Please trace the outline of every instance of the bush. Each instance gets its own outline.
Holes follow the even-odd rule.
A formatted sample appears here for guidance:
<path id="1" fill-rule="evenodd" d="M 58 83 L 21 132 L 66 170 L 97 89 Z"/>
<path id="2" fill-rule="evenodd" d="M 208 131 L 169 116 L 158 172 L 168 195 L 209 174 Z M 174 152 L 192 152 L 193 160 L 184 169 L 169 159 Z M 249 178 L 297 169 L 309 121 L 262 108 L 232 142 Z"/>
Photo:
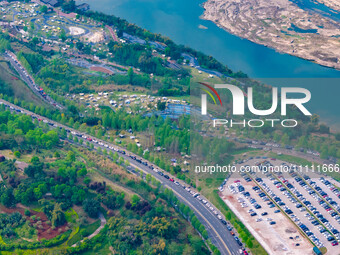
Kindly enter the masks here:
<path id="1" fill-rule="evenodd" d="M 14 154 L 14 155 L 16 158 L 20 158 L 21 157 L 21 153 L 19 151 L 15 151 Z"/>
<path id="2" fill-rule="evenodd" d="M 30 212 L 28 209 L 25 209 L 25 213 L 24 211 L 25 216 L 30 216 L 31 213 Z"/>

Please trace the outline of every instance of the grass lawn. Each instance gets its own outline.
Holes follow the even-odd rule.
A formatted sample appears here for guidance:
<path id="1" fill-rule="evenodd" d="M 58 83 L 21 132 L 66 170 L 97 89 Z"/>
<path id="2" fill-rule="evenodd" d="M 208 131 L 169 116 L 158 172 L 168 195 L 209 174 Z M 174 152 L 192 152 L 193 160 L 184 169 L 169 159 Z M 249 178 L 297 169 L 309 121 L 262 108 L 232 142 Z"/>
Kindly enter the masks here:
<path id="1" fill-rule="evenodd" d="M 92 172 L 88 175 L 90 175 L 92 181 L 95 182 L 101 182 L 105 181 L 107 185 L 108 186 L 112 188 L 112 190 L 119 192 L 124 192 L 126 195 L 126 200 L 129 201 L 130 197 L 135 194 L 134 192 L 130 190 L 115 183 L 109 179 L 101 175 L 97 172 Z"/>
<path id="2" fill-rule="evenodd" d="M 223 80 L 218 77 L 214 75 L 212 78 L 206 73 L 205 72 L 199 73 L 199 71 L 195 68 L 190 67 L 191 75 L 193 76 L 190 83 L 205 82 L 213 84 L 221 84 L 225 82 Z"/>
<path id="3" fill-rule="evenodd" d="M 13 154 L 14 153 L 10 150 L 0 150 L 0 154 L 4 156 L 9 159 L 16 159 L 18 161 L 22 162 L 29 163 L 32 157 L 32 154 L 22 154 L 20 158 L 16 158 Z"/>
<path id="4" fill-rule="evenodd" d="M 312 166 L 313 164 L 316 165 L 318 164 L 310 161 L 306 160 L 302 158 L 297 157 L 289 155 L 282 154 L 280 155 L 271 152 L 270 154 L 269 152 L 269 157 L 273 157 L 283 161 L 286 161 L 295 164 L 305 166 L 305 165 Z"/>
<path id="5" fill-rule="evenodd" d="M 69 240 L 67 244 L 70 246 L 71 246 L 76 243 L 83 239 L 85 237 L 90 235 L 97 229 L 98 229 L 101 223 L 100 220 L 98 220 L 93 223 L 85 226 L 80 226 L 79 231 Z M 83 233 L 83 237 L 82 235 Z"/>

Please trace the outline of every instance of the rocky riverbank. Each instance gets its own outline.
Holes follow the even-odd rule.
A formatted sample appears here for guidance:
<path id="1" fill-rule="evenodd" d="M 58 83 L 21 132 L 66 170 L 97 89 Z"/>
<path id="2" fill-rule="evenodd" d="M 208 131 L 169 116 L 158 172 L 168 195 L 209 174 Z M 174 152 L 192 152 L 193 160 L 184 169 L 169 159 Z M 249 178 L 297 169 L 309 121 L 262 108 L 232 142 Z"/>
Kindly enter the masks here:
<path id="1" fill-rule="evenodd" d="M 330 19 L 324 17 L 316 13 L 311 13 L 303 10 L 288 0 L 208 0 L 203 6 L 205 10 L 203 18 L 212 21 L 229 32 L 240 37 L 245 38 L 256 43 L 264 45 L 275 49 L 280 52 L 286 53 L 310 60 L 322 65 L 338 69 L 340 70 L 340 24 Z M 319 0 L 322 1 L 331 1 L 329 0 Z"/>
<path id="2" fill-rule="evenodd" d="M 329 7 L 337 11 L 340 11 L 340 1 L 338 0 L 316 0 L 316 1 Z"/>

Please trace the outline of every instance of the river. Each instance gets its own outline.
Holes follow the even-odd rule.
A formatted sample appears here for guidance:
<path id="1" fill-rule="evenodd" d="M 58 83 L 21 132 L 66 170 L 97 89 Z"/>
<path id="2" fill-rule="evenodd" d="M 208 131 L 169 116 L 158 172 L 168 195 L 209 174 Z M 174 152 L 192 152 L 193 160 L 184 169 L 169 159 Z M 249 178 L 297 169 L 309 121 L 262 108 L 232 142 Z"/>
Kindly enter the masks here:
<path id="1" fill-rule="evenodd" d="M 189 46 L 214 57 L 235 71 L 241 70 L 253 78 L 259 79 L 273 86 L 294 86 L 303 87 L 310 90 L 312 95 L 308 108 L 312 113 L 316 113 L 334 129 L 340 130 L 339 98 L 340 90 L 340 71 L 325 67 L 290 55 L 279 53 L 272 49 L 251 42 L 233 35 L 216 26 L 213 22 L 199 19 L 204 10 L 201 6 L 204 0 L 85 0 L 78 0 L 77 4 L 86 2 L 90 5 L 92 10 L 100 11 L 109 14 L 114 14 L 151 31 L 167 36 L 177 43 Z M 199 25 L 206 27 L 208 29 L 201 29 Z"/>

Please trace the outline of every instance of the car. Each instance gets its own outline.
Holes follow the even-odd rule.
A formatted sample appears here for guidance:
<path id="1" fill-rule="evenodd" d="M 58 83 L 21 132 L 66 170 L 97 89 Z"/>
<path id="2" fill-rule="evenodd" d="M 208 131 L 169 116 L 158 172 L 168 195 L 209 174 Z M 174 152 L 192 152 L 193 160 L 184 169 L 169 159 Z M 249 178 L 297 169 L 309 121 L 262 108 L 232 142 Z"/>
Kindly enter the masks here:
<path id="1" fill-rule="evenodd" d="M 268 213 L 266 212 L 261 213 L 262 216 L 268 215 Z"/>
<path id="2" fill-rule="evenodd" d="M 331 246 L 337 246 L 338 244 L 338 242 L 337 241 L 333 241 L 331 244 L 333 245 Z"/>
<path id="3" fill-rule="evenodd" d="M 249 215 L 251 216 L 256 216 L 258 214 L 254 212 Z"/>
<path id="4" fill-rule="evenodd" d="M 169 179 L 171 178 L 167 175 L 164 175 L 164 178 Z"/>
<path id="5" fill-rule="evenodd" d="M 268 224 L 273 225 L 277 223 L 274 221 L 272 221 Z"/>
<path id="6" fill-rule="evenodd" d="M 168 179 L 172 182 L 174 182 L 174 179 L 172 178 Z"/>

